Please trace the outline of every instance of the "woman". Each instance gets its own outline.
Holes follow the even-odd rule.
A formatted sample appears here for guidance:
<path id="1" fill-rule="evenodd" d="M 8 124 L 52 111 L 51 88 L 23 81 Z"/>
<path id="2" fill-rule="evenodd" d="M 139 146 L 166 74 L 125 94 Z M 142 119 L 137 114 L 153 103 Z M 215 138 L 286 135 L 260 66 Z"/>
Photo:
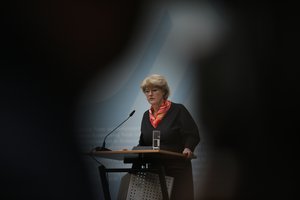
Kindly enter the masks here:
<path id="1" fill-rule="evenodd" d="M 166 150 L 183 153 L 187 158 L 191 158 L 194 150 L 200 139 L 197 125 L 188 111 L 183 105 L 172 102 L 168 99 L 170 92 L 166 79 L 160 75 L 154 74 L 144 79 L 141 85 L 141 88 L 151 106 L 150 109 L 145 112 L 142 119 L 141 128 L 141 133 L 139 143 L 140 146 L 152 146 L 152 130 L 160 130 L 160 148 Z M 193 185 L 192 168 L 190 159 L 177 160 L 176 161 L 172 160 L 164 161 L 163 164 L 165 168 L 166 175 L 174 177 L 174 181 L 171 199 L 183 199 L 188 200 L 193 199 L 194 195 Z"/>

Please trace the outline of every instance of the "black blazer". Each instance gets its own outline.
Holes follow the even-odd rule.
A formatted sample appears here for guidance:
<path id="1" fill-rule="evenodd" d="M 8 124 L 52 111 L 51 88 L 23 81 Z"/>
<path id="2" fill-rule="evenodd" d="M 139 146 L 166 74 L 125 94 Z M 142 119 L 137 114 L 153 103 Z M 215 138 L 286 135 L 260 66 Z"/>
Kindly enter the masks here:
<path id="1" fill-rule="evenodd" d="M 160 143 L 161 149 L 163 149 L 181 153 L 186 148 L 190 148 L 193 152 L 196 146 L 200 141 L 200 138 L 198 128 L 196 124 L 191 115 L 183 104 L 172 103 L 170 108 L 162 120 L 158 125 L 157 128 L 154 128 L 151 123 L 149 117 L 149 111 L 147 110 L 144 114 L 142 119 L 141 128 L 141 133 L 139 143 L 140 146 L 152 146 L 152 130 L 161 130 L 161 139 Z"/>

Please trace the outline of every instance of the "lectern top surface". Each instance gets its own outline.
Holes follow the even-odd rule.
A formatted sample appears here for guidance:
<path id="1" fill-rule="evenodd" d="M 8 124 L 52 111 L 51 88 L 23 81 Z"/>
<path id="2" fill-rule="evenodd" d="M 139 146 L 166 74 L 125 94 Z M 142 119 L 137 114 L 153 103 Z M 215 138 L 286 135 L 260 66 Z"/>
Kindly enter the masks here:
<path id="1" fill-rule="evenodd" d="M 136 157 L 140 155 L 149 156 L 167 156 L 181 158 L 187 158 L 183 154 L 175 152 L 164 150 L 114 150 L 112 151 L 95 151 L 88 153 L 89 155 L 106 158 L 111 159 L 119 160 L 123 160 L 125 156 L 126 157 Z M 197 158 L 196 157 L 195 154 L 192 158 L 193 159 Z"/>

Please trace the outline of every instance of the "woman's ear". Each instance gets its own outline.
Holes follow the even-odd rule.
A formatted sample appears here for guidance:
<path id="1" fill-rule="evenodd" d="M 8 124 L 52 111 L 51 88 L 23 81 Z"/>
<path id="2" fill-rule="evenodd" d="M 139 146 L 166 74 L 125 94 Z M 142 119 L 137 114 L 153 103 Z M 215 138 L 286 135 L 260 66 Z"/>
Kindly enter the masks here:
<path id="1" fill-rule="evenodd" d="M 167 91 L 164 91 L 164 95 L 163 96 L 164 100 L 167 100 L 168 98 Z"/>

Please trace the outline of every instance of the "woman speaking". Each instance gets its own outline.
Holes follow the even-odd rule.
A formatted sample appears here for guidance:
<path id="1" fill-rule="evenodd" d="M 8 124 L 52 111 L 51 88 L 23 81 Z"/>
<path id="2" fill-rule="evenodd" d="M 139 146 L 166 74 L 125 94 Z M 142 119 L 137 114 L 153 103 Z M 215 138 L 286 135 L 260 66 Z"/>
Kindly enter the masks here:
<path id="1" fill-rule="evenodd" d="M 160 149 L 167 150 L 184 154 L 188 159 L 176 160 L 168 160 L 162 161 L 167 176 L 174 177 L 173 187 L 171 197 L 172 200 L 192 200 L 194 197 L 193 181 L 191 161 L 189 158 L 191 158 L 194 150 L 200 141 L 200 138 L 198 128 L 194 120 L 189 112 L 184 105 L 172 102 L 168 99 L 170 92 L 168 84 L 165 78 L 160 75 L 155 74 L 147 77 L 141 82 L 141 88 L 146 97 L 146 98 L 150 105 L 150 109 L 144 113 L 141 124 L 141 131 L 139 143 L 139 146 L 152 146 L 152 136 L 153 130 L 160 130 Z"/>

